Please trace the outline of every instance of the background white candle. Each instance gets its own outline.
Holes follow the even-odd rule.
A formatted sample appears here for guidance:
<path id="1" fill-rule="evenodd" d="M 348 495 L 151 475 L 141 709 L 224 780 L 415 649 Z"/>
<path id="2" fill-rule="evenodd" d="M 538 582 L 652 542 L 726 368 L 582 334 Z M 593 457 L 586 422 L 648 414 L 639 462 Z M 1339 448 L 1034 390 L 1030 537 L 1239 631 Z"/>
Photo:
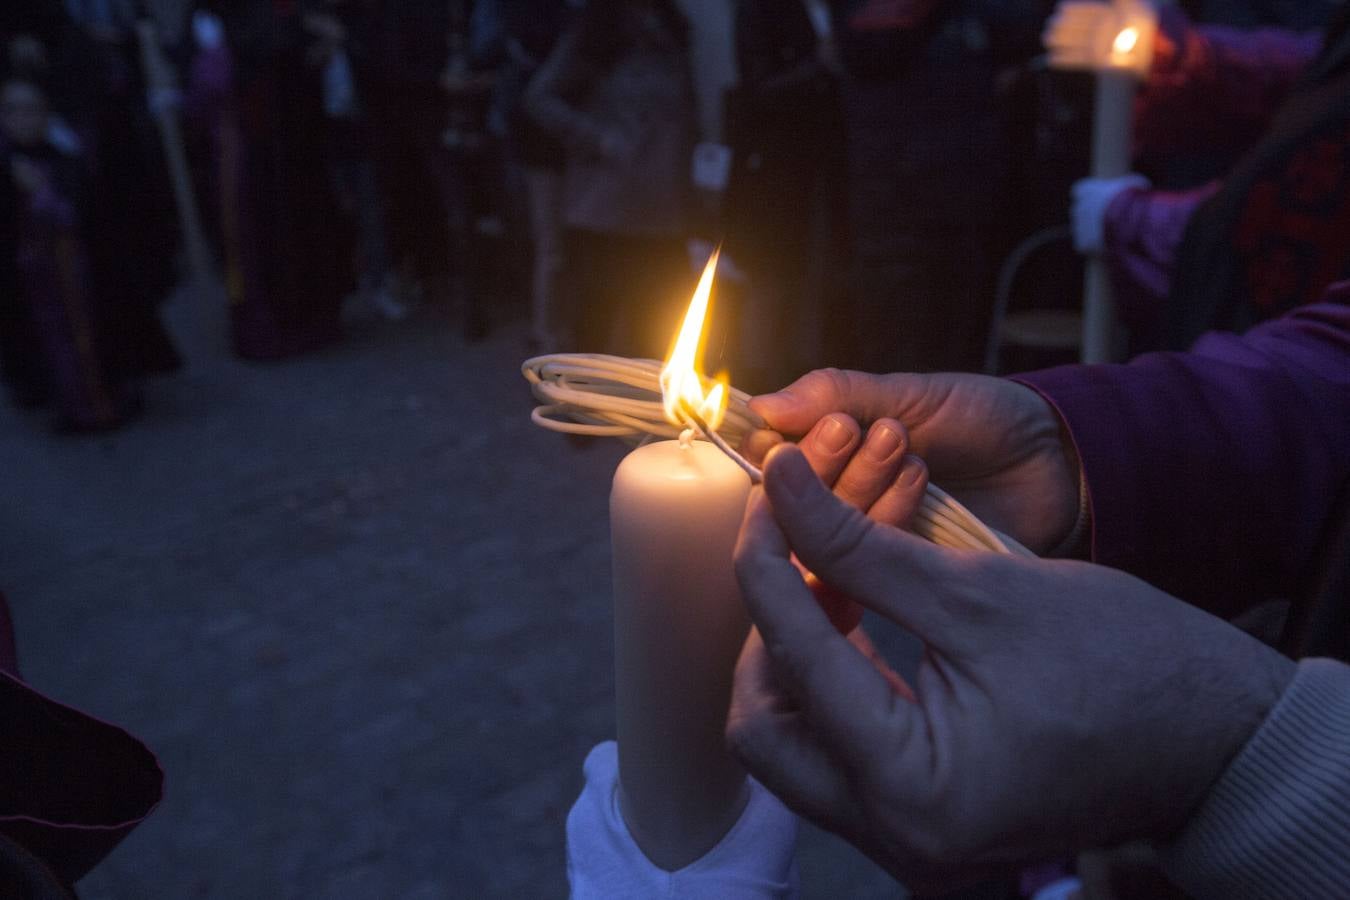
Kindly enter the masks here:
<path id="1" fill-rule="evenodd" d="M 1099 178 L 1116 178 L 1130 172 L 1133 139 L 1132 116 L 1138 81 L 1132 71 L 1107 69 L 1097 73 L 1092 142 L 1092 176 Z M 1117 318 L 1107 265 L 1101 254 L 1094 254 L 1086 260 L 1082 348 L 1082 361 L 1086 363 L 1108 362 L 1113 360 Z"/>
<path id="2" fill-rule="evenodd" d="M 732 555 L 751 485 L 747 475 L 713 446 L 704 442 L 665 441 L 641 446 L 624 459 L 615 474 L 610 504 L 615 612 L 616 711 L 622 814 L 637 844 L 654 864 L 672 871 L 693 862 L 713 847 L 738 819 L 746 799 L 745 773 L 725 750 L 724 730 L 734 666 L 749 626 L 733 570 Z"/>

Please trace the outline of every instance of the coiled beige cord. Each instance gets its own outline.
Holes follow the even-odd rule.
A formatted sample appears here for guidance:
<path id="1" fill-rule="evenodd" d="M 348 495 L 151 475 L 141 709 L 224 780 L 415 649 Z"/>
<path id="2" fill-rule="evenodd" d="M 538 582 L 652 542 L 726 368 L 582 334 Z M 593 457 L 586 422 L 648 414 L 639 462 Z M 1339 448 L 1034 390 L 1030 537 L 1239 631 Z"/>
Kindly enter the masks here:
<path id="1" fill-rule="evenodd" d="M 624 438 L 634 442 L 652 438 L 688 438 L 690 430 L 712 434 L 695 415 L 685 429 L 667 422 L 659 382 L 662 362 L 596 354 L 553 354 L 528 359 L 521 369 L 539 403 L 530 416 L 538 426 L 563 433 Z M 964 506 L 931 482 L 910 526 L 915 533 L 936 544 L 953 549 L 976 550 L 1027 556 L 1035 555 L 1014 540 L 988 527 Z M 767 426 L 749 407 L 750 394 L 730 388 L 726 416 L 718 432 L 723 440 L 716 442 L 755 478 L 758 472 L 733 451 L 751 431 Z"/>

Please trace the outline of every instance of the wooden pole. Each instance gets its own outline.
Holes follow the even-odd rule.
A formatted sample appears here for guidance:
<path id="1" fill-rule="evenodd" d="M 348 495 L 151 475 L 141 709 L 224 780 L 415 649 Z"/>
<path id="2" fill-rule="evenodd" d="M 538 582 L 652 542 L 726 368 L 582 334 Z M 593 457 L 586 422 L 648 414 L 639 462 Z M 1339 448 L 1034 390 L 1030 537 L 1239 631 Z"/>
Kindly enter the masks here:
<path id="1" fill-rule="evenodd" d="M 1132 72 L 1108 70 L 1096 74 L 1096 102 L 1093 131 L 1092 154 L 1092 176 L 1099 178 L 1117 178 L 1130 172 L 1133 137 L 1132 128 L 1132 113 L 1137 81 Z M 1101 253 L 1089 257 L 1086 264 L 1082 346 L 1081 358 L 1084 363 L 1110 362 L 1113 358 L 1118 329 L 1108 270 Z"/>
<path id="2" fill-rule="evenodd" d="M 198 290 L 204 290 L 213 282 L 210 257 L 192 184 L 192 178 L 176 110 L 164 109 L 154 112 L 169 175 L 192 278 Z M 155 23 L 146 18 L 137 22 L 136 28 L 147 85 L 152 90 L 172 90 L 176 88 L 175 79 L 160 50 Z"/>

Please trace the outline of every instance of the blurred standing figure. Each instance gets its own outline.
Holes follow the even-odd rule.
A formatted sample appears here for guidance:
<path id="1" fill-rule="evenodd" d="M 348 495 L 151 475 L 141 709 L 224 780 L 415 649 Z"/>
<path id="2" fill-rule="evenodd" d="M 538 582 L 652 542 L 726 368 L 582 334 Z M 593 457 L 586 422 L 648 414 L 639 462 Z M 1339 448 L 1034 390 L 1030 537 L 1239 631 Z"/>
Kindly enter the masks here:
<path id="1" fill-rule="evenodd" d="M 323 107 L 327 122 L 326 137 L 328 166 L 339 204 L 355 225 L 359 296 L 381 316 L 394 321 L 406 318 L 407 310 L 396 298 L 386 226 L 386 214 L 373 157 L 373 135 L 366 108 L 367 100 L 365 69 L 369 64 L 369 48 L 365 42 L 374 32 L 373 17 L 361 9 L 354 9 L 350 0 L 320 0 L 303 14 L 303 28 L 312 41 L 306 52 L 307 62 L 319 72 Z"/>
<path id="2" fill-rule="evenodd" d="M 502 0 L 507 51 L 500 81 L 516 98 L 507 108 L 508 131 L 523 169 L 532 249 L 531 318 L 529 339 L 532 352 L 558 350 L 566 343 L 565 326 L 558 305 L 561 273 L 565 257 L 563 246 L 563 173 L 566 153 L 560 141 L 524 113 L 523 92 L 552 50 L 572 14 L 568 0 Z"/>
<path id="3" fill-rule="evenodd" d="M 794 374 L 827 365 L 821 340 L 844 261 L 839 247 L 844 227 L 843 183 L 846 166 L 843 117 L 839 94 L 840 64 L 827 0 L 746 0 L 739 7 L 735 36 L 742 85 L 728 97 L 727 136 L 737 155 L 728 196 L 727 249 L 747 268 L 751 283 L 747 295 L 742 344 L 748 378 L 767 385 L 787 383 Z"/>
<path id="4" fill-rule="evenodd" d="M 204 7 L 193 20 L 196 44 L 186 108 L 208 130 L 219 174 L 222 243 L 235 353 L 249 359 L 278 359 L 322 347 L 340 338 L 340 304 L 352 281 L 346 234 L 324 161 L 327 123 L 319 72 L 306 61 L 312 42 L 297 4 L 270 0 L 224 0 Z"/>
<path id="5" fill-rule="evenodd" d="M 165 97 L 150 97 L 141 68 L 134 30 L 138 9 L 133 0 L 64 0 L 64 7 L 74 25 L 51 63 L 62 106 L 70 111 L 75 129 L 87 145 L 87 155 L 92 167 L 91 201 L 85 211 L 91 275 L 101 308 L 106 309 L 107 361 L 114 371 L 130 377 L 176 371 L 181 361 L 160 321 L 159 308 L 175 287 L 178 231 L 167 167 L 147 101 L 166 102 Z"/>
<path id="6" fill-rule="evenodd" d="M 89 261 L 82 228 L 89 180 L 79 148 L 54 130 L 46 93 L 36 80 L 26 77 L 9 77 L 0 86 L 0 287 L 0 362 L 15 402 L 24 407 L 50 403 L 56 408 L 55 428 L 64 431 L 94 431 L 118 427 L 134 407 L 130 398 L 109 374 L 89 274 Z"/>
<path id="7" fill-rule="evenodd" d="M 689 223 L 691 157 L 696 135 L 696 108 L 689 59 L 689 24 L 672 0 L 592 0 L 539 71 L 527 92 L 526 109 L 541 129 L 559 139 L 566 151 L 563 197 L 570 289 L 575 291 L 575 339 L 580 350 L 659 358 L 665 355 L 687 300 L 690 283 L 684 241 Z"/>

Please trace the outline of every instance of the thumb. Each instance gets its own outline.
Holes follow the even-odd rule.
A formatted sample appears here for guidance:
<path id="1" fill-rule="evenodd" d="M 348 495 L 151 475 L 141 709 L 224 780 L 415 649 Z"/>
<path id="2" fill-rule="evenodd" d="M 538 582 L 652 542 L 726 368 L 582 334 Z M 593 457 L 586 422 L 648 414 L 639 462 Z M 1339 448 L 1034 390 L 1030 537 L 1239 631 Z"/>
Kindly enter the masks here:
<path id="1" fill-rule="evenodd" d="M 764 489 L 779 529 L 803 565 L 825 582 L 857 602 L 910 629 L 932 645 L 945 646 L 951 621 L 942 599 L 959 574 L 947 558 L 952 554 L 898 529 L 871 520 L 860 511 L 839 499 L 818 479 L 801 450 L 786 443 L 769 452 L 764 471 Z"/>

